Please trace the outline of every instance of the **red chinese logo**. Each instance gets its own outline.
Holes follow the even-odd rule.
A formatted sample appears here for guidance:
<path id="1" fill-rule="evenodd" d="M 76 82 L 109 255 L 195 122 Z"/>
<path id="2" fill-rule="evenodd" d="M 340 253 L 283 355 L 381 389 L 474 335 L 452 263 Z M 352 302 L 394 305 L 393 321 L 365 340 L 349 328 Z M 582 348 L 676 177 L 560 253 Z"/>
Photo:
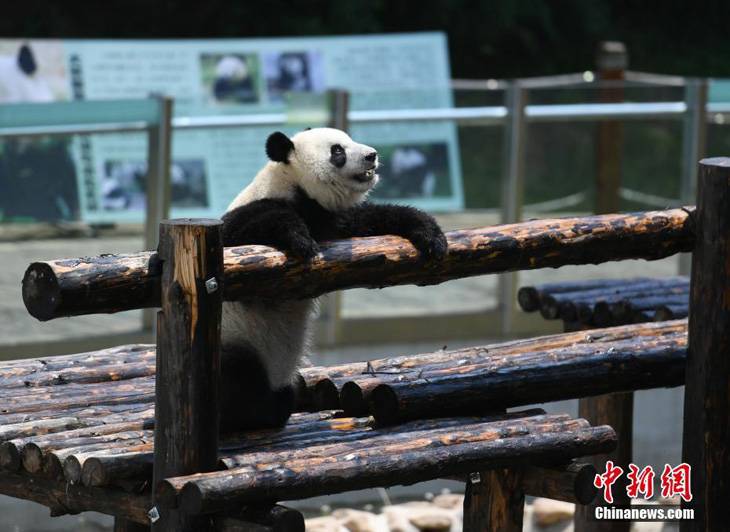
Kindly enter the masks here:
<path id="1" fill-rule="evenodd" d="M 599 489 L 604 488 L 604 498 L 606 502 L 613 503 L 612 486 L 623 473 L 623 468 L 614 465 L 612 461 L 607 461 L 606 466 L 606 472 L 602 474 L 597 474 L 594 479 L 594 486 Z"/>
<path id="2" fill-rule="evenodd" d="M 661 497 L 669 499 L 679 496 L 686 502 L 690 502 L 692 498 L 690 479 L 691 475 L 691 468 L 689 464 L 683 463 L 673 468 L 666 463 L 660 478 L 661 484 Z M 628 497 L 635 499 L 641 496 L 645 499 L 651 499 L 654 495 L 654 486 L 655 474 L 651 465 L 641 469 L 633 464 L 629 464 L 629 470 L 627 474 L 628 484 L 626 488 Z M 606 462 L 606 471 L 602 474 L 596 474 L 593 483 L 596 488 L 604 490 L 604 500 L 608 503 L 614 503 L 612 489 L 613 485 L 624 472 L 620 466 L 616 466 L 611 460 Z"/>
<path id="3" fill-rule="evenodd" d="M 654 494 L 654 485 L 653 485 L 655 474 L 651 466 L 647 466 L 641 471 L 638 466 L 631 464 L 629 466 L 630 472 L 626 475 L 630 482 L 627 488 L 627 493 L 629 497 L 633 499 L 642 494 L 644 495 L 644 499 L 651 499 Z"/>
<path id="4" fill-rule="evenodd" d="M 691 468 L 689 464 L 683 463 L 673 468 L 669 464 L 665 464 L 663 472 L 661 476 L 661 496 L 665 498 L 671 498 L 679 495 L 686 502 L 692 501 L 692 497 L 690 483 L 690 478 Z"/>

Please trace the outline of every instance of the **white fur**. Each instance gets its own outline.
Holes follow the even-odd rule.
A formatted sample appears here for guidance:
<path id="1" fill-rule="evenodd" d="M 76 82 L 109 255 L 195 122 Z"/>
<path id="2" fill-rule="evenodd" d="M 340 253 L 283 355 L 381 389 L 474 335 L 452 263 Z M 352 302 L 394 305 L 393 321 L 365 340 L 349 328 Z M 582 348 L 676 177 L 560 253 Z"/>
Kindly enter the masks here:
<path id="1" fill-rule="evenodd" d="M 311 324 L 314 316 L 315 306 L 314 300 L 291 300 L 289 301 L 250 301 L 224 302 L 222 316 L 222 344 L 227 345 L 250 345 L 259 353 L 263 355 L 262 363 L 265 368 L 272 388 L 277 389 L 293 384 L 293 378 L 301 356 L 309 351 Z"/>
<path id="2" fill-rule="evenodd" d="M 378 163 L 367 162 L 363 158 L 376 150 L 368 146 L 354 142 L 347 134 L 335 129 L 318 128 L 302 132 L 292 137 L 295 148 L 289 155 L 289 164 L 273 162 L 267 163 L 250 184 L 230 204 L 228 211 L 260 199 L 293 198 L 297 185 L 303 188 L 309 197 L 315 200 L 326 209 L 334 212 L 348 208 L 362 201 L 379 180 L 376 174 L 365 184 L 352 178 L 376 167 Z M 272 388 L 279 389 L 292 383 L 300 357 L 308 352 L 315 307 L 315 300 L 291 300 L 287 301 L 243 301 L 223 303 L 222 340 L 224 345 L 251 345 L 261 354 Z M 341 145 L 346 150 L 347 162 L 341 169 L 330 163 L 331 148 L 335 143 Z"/>
<path id="3" fill-rule="evenodd" d="M 16 56 L 3 56 L 0 56 L 0 102 L 5 103 L 44 102 L 51 102 L 54 98 L 52 93 L 48 86 L 45 82 L 37 73 L 29 75 L 18 68 Z"/>
<path id="4" fill-rule="evenodd" d="M 289 154 L 289 164 L 273 162 L 267 163 L 254 179 L 252 183 L 239 194 L 228 207 L 228 211 L 256 200 L 267 198 L 292 198 L 297 185 L 302 187 L 310 197 L 315 200 L 326 209 L 335 212 L 348 208 L 364 200 L 368 193 L 378 182 L 377 174 L 367 183 L 359 182 L 352 177 L 370 169 L 373 165 L 362 158 L 375 150 L 368 146 L 354 142 L 345 132 L 329 128 L 317 128 L 301 132 L 291 138 L 296 148 Z M 336 168 L 330 161 L 331 147 L 334 143 L 341 145 L 347 153 L 347 162 L 343 168 Z"/>
<path id="5" fill-rule="evenodd" d="M 248 76 L 248 69 L 245 62 L 240 57 L 230 55 L 222 58 L 216 65 L 216 78 L 224 78 L 239 81 Z"/>

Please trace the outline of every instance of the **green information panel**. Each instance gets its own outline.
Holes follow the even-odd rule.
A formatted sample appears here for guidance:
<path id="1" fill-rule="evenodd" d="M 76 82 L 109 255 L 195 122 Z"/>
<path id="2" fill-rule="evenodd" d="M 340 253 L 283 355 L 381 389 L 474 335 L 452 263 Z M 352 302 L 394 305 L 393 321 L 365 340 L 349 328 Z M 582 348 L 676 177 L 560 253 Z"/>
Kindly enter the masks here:
<path id="1" fill-rule="evenodd" d="M 442 33 L 391 35 L 277 39 L 115 41 L 99 40 L 0 40 L 0 103 L 124 100 L 148 97 L 153 92 L 175 97 L 175 117 L 198 117 L 220 115 L 282 114 L 288 125 L 278 128 L 291 135 L 322 120 L 317 94 L 332 88 L 349 89 L 351 110 L 426 109 L 447 108 L 453 106 L 446 40 Z M 145 134 L 107 134 L 29 142 L 10 140 L 2 143 L 0 159 L 12 159 L 12 164 L 0 165 L 0 188 L 10 193 L 0 195 L 0 219 L 80 219 L 94 223 L 136 221 L 144 219 L 147 142 Z M 358 141 L 374 146 L 380 152 L 382 184 L 372 196 L 375 200 L 402 201 L 433 210 L 456 210 L 463 206 L 457 137 L 455 124 L 435 122 L 351 124 L 350 135 Z M 172 216 L 220 216 L 234 196 L 251 181 L 265 161 L 264 141 L 275 127 L 251 127 L 176 131 L 173 136 L 172 193 Z M 32 176 L 22 181 L 17 172 Z M 293 107 L 305 101 L 303 110 Z M 56 169 L 65 177 L 54 177 Z"/>
<path id="2" fill-rule="evenodd" d="M 711 103 L 730 103 L 730 79 L 711 79 L 708 88 L 708 101 Z"/>

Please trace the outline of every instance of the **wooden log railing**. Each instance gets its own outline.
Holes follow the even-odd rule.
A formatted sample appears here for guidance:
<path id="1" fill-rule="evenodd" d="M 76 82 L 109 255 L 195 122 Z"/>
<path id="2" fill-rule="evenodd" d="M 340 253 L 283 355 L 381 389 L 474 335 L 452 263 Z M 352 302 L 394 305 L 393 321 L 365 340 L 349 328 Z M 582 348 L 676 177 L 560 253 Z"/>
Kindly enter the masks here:
<path id="1" fill-rule="evenodd" d="M 437 284 L 451 279 L 493 273 L 630 259 L 658 259 L 693 249 L 694 236 L 690 208 L 639 213 L 540 220 L 477 229 L 454 231 L 447 234 L 449 249 L 445 261 L 423 263 L 413 246 L 406 240 L 394 236 L 374 237 L 332 242 L 322 246 L 323 257 L 306 264 L 288 259 L 285 254 L 264 246 L 245 246 L 226 249 L 224 255 L 224 299 L 259 298 L 307 298 L 342 289 L 360 287 L 378 288 L 406 284 Z M 30 265 L 23 279 L 23 299 L 30 314 L 43 321 L 59 317 L 111 312 L 160 306 L 162 261 L 158 253 L 145 252 L 136 254 L 37 262 Z"/>

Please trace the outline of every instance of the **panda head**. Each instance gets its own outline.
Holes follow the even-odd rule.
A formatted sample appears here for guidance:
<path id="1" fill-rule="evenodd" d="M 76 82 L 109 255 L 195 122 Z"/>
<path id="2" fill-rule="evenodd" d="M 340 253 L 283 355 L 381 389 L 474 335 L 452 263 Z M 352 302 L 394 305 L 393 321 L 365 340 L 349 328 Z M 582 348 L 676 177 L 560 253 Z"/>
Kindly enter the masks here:
<path id="1" fill-rule="evenodd" d="M 310 197 L 329 210 L 337 210 L 351 206 L 363 200 L 367 194 L 378 182 L 378 176 L 375 172 L 378 166 L 377 152 L 374 148 L 355 142 L 345 133 L 339 130 L 328 128 L 315 128 L 301 132 L 290 138 L 279 132 L 272 133 L 267 140 L 266 151 L 269 158 L 282 166 L 282 170 L 296 185 L 301 186 Z"/>
<path id="2" fill-rule="evenodd" d="M 217 63 L 215 71 L 216 79 L 225 79 L 235 81 L 240 81 L 248 76 L 248 69 L 246 64 L 240 57 L 232 55 L 225 56 Z"/>

